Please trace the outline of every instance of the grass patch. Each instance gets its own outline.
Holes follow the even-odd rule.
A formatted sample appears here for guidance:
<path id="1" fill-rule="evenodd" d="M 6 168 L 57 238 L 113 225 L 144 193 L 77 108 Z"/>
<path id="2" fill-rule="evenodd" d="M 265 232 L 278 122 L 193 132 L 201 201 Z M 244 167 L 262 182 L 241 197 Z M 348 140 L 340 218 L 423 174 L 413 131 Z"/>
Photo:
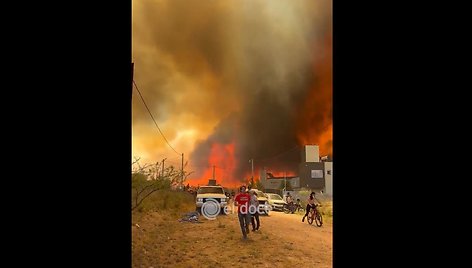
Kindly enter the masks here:
<path id="1" fill-rule="evenodd" d="M 186 192 L 167 190 L 160 190 L 153 193 L 141 203 L 141 205 L 132 213 L 144 213 L 156 211 L 162 212 L 163 211 L 167 211 L 171 212 L 172 216 L 180 216 L 180 214 L 196 210 L 195 209 L 195 200 L 194 196 Z"/>
<path id="2" fill-rule="evenodd" d="M 324 217 L 332 218 L 333 212 L 332 201 L 324 201 L 321 207 L 318 207 L 319 210 L 323 216 Z"/>

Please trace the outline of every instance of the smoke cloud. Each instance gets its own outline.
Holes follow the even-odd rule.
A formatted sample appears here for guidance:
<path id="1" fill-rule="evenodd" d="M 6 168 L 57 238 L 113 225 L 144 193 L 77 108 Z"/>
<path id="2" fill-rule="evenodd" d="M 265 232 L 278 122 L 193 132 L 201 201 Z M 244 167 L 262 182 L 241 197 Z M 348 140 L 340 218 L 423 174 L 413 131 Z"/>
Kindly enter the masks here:
<path id="1" fill-rule="evenodd" d="M 135 80 L 154 116 L 169 141 L 177 151 L 185 153 L 190 169 L 194 171 L 190 179 L 204 179 L 211 164 L 220 168 L 224 182 L 229 184 L 241 181 L 252 171 L 248 159 L 254 159 L 255 170 L 265 167 L 276 170 L 288 169 L 294 171 L 300 159 L 299 148 L 305 144 L 318 144 L 322 155 L 332 153 L 332 25 L 331 1 L 239 0 L 220 1 L 176 0 L 168 1 L 142 0 L 133 2 L 133 60 L 135 64 Z M 133 155 L 155 162 L 170 155 L 178 164 L 180 157 L 171 150 L 159 135 L 138 95 L 133 95 Z M 211 163 L 212 154 L 223 154 L 231 153 L 236 161 L 231 161 L 231 168 L 224 163 Z M 234 145 L 234 149 L 219 152 L 215 145 Z"/>

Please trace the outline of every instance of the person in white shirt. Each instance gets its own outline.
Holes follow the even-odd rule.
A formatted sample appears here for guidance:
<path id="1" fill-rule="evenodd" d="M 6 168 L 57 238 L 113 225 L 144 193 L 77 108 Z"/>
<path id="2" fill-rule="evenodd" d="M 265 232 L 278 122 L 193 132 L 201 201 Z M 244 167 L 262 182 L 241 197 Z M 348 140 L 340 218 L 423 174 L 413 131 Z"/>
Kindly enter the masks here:
<path id="1" fill-rule="evenodd" d="M 259 208 L 259 202 L 257 198 L 257 193 L 254 191 L 250 191 L 251 198 L 250 199 L 250 206 L 252 230 L 253 232 L 260 229 L 260 222 L 258 210 Z M 256 224 L 257 222 L 257 226 Z"/>

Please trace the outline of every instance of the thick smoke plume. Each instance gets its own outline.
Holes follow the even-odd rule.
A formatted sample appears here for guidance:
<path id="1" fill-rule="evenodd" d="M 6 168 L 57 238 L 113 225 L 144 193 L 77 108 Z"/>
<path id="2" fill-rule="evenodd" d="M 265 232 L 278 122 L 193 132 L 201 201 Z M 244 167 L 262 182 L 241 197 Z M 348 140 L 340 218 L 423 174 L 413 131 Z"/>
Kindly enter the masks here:
<path id="1" fill-rule="evenodd" d="M 217 175 L 221 176 L 224 183 L 233 184 L 247 177 L 251 170 L 249 159 L 253 159 L 256 177 L 260 168 L 277 171 L 295 171 L 300 159 L 300 148 L 305 144 L 318 144 L 322 154 L 332 154 L 332 52 L 331 1 L 325 0 L 312 1 L 256 0 L 211 1 L 185 0 L 160 1 L 141 0 L 133 2 L 133 60 L 135 64 L 135 80 L 170 143 L 180 152 L 185 153 L 189 161 L 189 169 L 195 171 L 190 178 L 205 180 L 212 165 L 217 166 Z M 178 162 L 178 155 L 172 152 L 159 136 L 139 98 L 133 97 L 133 153 L 156 162 L 170 154 Z M 231 163 L 223 163 L 228 157 Z"/>

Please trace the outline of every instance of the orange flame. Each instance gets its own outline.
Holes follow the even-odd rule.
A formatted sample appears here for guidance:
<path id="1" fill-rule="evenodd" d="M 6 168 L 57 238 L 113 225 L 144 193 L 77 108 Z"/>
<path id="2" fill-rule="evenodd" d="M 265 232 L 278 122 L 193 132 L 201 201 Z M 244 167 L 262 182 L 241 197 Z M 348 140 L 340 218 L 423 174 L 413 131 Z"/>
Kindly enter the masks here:
<path id="1" fill-rule="evenodd" d="M 269 169 L 267 169 L 266 172 L 272 174 L 273 177 L 280 178 L 284 178 L 284 176 L 288 178 L 292 177 L 296 177 L 298 176 L 297 173 L 299 172 L 291 171 L 281 171 Z M 247 172 L 244 177 L 245 179 L 245 183 L 248 184 L 250 183 L 251 173 L 249 172 Z M 260 174 L 255 172 L 254 177 L 254 181 L 260 180 Z M 268 175 L 267 178 L 270 178 Z"/>
<path id="2" fill-rule="evenodd" d="M 332 68 L 332 35 L 329 30 L 322 46 L 324 49 L 320 58 L 314 61 L 313 69 L 316 78 L 316 82 L 312 86 L 305 102 L 299 111 L 298 130 L 297 137 L 301 145 L 312 144 L 319 145 L 320 151 L 320 155 L 332 155 Z"/>
<path id="3" fill-rule="evenodd" d="M 295 177 L 297 176 L 296 172 L 290 171 L 270 171 L 270 170 L 266 172 L 269 173 L 270 173 L 275 177 L 279 178 L 290 177 Z"/>
<path id="4" fill-rule="evenodd" d="M 216 143 L 212 144 L 211 151 L 208 158 L 208 166 L 205 170 L 200 178 L 188 179 L 189 183 L 193 185 L 207 185 L 209 180 L 213 178 L 213 166 L 216 168 L 214 168 L 216 183 L 221 185 L 225 187 L 236 187 L 242 183 L 233 177 L 234 172 L 237 164 L 234 153 L 235 151 L 235 147 L 234 142 L 227 144 L 220 144 Z"/>

